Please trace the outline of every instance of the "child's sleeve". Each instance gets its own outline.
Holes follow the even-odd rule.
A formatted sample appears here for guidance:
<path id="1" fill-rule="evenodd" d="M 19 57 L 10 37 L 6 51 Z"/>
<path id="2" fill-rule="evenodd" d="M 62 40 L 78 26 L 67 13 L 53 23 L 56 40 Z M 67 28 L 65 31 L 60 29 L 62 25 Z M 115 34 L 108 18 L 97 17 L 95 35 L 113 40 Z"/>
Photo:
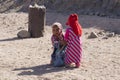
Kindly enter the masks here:
<path id="1" fill-rule="evenodd" d="M 51 41 L 52 45 L 54 45 L 54 38 L 52 34 Z"/>

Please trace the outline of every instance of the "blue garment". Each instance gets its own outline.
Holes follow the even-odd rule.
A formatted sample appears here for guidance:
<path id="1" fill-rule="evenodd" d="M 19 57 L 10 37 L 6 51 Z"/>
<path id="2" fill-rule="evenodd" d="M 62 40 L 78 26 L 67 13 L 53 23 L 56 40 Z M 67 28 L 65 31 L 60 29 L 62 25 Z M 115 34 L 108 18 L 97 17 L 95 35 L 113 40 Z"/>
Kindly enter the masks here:
<path id="1" fill-rule="evenodd" d="M 65 45 L 61 50 L 59 47 L 59 42 L 58 45 L 57 43 L 58 47 L 54 47 L 54 50 L 51 56 L 52 58 L 52 63 L 53 61 L 52 65 L 55 67 L 60 67 L 65 65 L 64 62 L 65 49 Z M 56 45 L 55 44 L 55 46 L 56 46 Z"/>
<path id="2" fill-rule="evenodd" d="M 55 61 L 56 54 L 56 50 L 59 48 L 59 43 L 60 42 L 56 41 L 53 46 L 54 46 L 54 50 L 51 56 L 52 60 L 52 62 Z"/>
<path id="3" fill-rule="evenodd" d="M 65 65 L 64 61 L 65 51 L 65 47 L 61 50 L 57 49 L 55 53 L 56 55 L 55 56 L 55 60 L 53 62 L 53 66 L 56 67 L 60 67 Z"/>

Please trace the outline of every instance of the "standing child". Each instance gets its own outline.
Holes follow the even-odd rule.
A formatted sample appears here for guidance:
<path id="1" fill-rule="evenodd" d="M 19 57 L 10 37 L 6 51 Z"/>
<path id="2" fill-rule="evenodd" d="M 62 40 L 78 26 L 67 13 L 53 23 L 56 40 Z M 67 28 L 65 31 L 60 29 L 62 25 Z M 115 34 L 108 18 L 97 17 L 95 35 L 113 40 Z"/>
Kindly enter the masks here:
<path id="1" fill-rule="evenodd" d="M 52 33 L 53 33 L 51 38 L 52 44 L 54 49 L 52 54 L 51 57 L 51 63 L 52 65 L 57 67 L 60 66 L 64 65 L 64 53 L 65 47 L 63 43 L 64 37 L 63 33 L 62 32 L 62 25 L 60 23 L 56 22 L 52 25 Z"/>
<path id="2" fill-rule="evenodd" d="M 67 23 L 65 24 L 70 26 L 66 29 L 65 38 L 66 43 L 67 41 L 67 45 L 65 57 L 65 61 L 66 67 L 74 67 L 78 68 L 80 65 L 82 53 L 81 42 L 82 29 L 81 26 L 78 21 L 78 15 L 76 14 L 71 14 L 69 17 Z"/>

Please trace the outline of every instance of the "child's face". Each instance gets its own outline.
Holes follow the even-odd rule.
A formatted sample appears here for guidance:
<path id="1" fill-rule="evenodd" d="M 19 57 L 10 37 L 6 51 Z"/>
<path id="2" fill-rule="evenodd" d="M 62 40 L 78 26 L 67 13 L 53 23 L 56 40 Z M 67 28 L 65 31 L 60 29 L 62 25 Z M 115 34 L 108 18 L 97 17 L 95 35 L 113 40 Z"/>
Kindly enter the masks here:
<path id="1" fill-rule="evenodd" d="M 59 36 L 60 32 L 60 28 L 59 30 L 58 26 L 54 26 L 53 25 L 52 30 L 53 35 L 58 36 Z"/>

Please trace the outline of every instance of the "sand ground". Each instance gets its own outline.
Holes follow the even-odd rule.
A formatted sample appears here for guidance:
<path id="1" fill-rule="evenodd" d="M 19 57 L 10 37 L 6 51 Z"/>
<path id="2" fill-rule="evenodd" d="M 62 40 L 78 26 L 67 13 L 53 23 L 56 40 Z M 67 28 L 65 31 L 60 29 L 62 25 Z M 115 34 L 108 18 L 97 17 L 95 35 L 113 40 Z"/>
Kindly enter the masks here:
<path id="1" fill-rule="evenodd" d="M 103 31 L 106 28 L 116 29 L 120 29 L 120 19 L 100 18 L 102 17 L 92 16 L 80 15 L 80 23 L 82 24 L 83 28 L 83 34 L 82 38 L 83 44 L 83 56 L 81 66 L 80 68 L 70 69 L 62 67 L 53 67 L 49 65 L 50 60 L 50 56 L 52 52 L 50 38 L 51 34 L 51 30 L 50 26 L 53 22 L 58 21 L 62 23 L 64 27 L 64 21 L 65 23 L 68 16 L 69 15 L 50 12 L 46 14 L 46 18 L 47 22 L 46 23 L 44 37 L 38 38 L 37 38 L 17 39 L 17 33 L 21 30 L 27 30 L 28 28 L 28 14 L 26 13 L 16 13 L 0 14 L 0 65 L 0 80 L 120 80 L 120 35 L 117 35 L 113 37 L 109 37 L 108 39 L 104 39 L 102 38 L 103 36 L 93 39 L 89 39 L 87 38 L 88 36 L 92 31 L 99 32 Z"/>

